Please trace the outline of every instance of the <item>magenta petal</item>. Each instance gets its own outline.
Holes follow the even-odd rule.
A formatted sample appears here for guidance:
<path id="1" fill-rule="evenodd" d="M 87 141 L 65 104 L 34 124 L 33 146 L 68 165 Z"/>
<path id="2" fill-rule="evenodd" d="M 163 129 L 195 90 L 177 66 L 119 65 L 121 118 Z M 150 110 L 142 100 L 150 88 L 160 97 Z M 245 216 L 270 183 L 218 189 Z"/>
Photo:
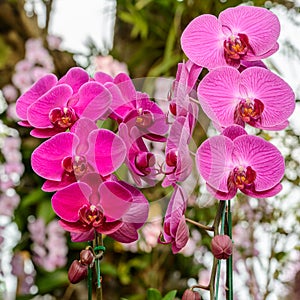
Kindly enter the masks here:
<path id="1" fill-rule="evenodd" d="M 253 67 L 247 69 L 241 73 L 241 83 L 246 87 L 248 96 L 258 99 L 264 104 L 264 110 L 261 119 L 261 125 L 264 127 L 272 127 L 278 124 L 280 124 L 287 120 L 293 112 L 295 108 L 295 94 L 289 85 L 277 75 L 266 69 L 258 67 Z"/>
<path id="2" fill-rule="evenodd" d="M 165 216 L 165 223 L 169 223 L 169 228 L 170 232 L 168 233 L 164 232 L 165 241 L 166 239 L 167 241 L 167 235 L 169 234 L 174 238 L 175 238 L 177 230 L 183 215 L 186 209 L 187 201 L 187 197 L 186 193 L 182 188 L 181 186 L 177 185 L 175 185 L 173 193 L 169 203 L 167 209 Z"/>
<path id="3" fill-rule="evenodd" d="M 87 72 L 83 69 L 79 67 L 73 67 L 59 80 L 59 84 L 63 84 L 64 83 L 68 85 L 72 88 L 73 92 L 73 94 L 77 93 L 80 87 L 85 83 L 89 81 L 89 76 Z"/>
<path id="4" fill-rule="evenodd" d="M 63 189 L 58 191 L 53 195 L 52 200 L 52 205 L 53 209 L 58 216 L 62 219 L 68 222 L 75 222 L 79 220 L 79 215 L 78 213 L 80 208 L 84 205 L 90 205 L 88 200 L 91 193 L 91 188 L 87 184 L 83 183 L 74 183 Z"/>
<path id="5" fill-rule="evenodd" d="M 130 77 L 125 73 L 120 73 L 115 77 L 114 82 L 116 86 L 117 84 L 117 86 L 124 98 L 126 103 L 128 103 L 136 99 L 136 90 Z"/>
<path id="6" fill-rule="evenodd" d="M 94 76 L 94 79 L 101 84 L 104 84 L 109 82 L 113 82 L 113 78 L 109 75 L 103 72 L 96 72 Z"/>
<path id="7" fill-rule="evenodd" d="M 76 150 L 76 154 L 78 155 L 82 155 L 86 153 L 88 149 L 89 145 L 88 137 L 90 133 L 98 128 L 94 121 L 91 120 L 83 117 L 84 118 L 80 118 L 72 127 L 70 131 L 75 133 L 78 138 L 80 142 Z"/>
<path id="8" fill-rule="evenodd" d="M 86 232 L 80 233 L 71 232 L 71 240 L 74 242 L 79 242 L 90 241 L 94 240 L 95 236 L 95 233 L 93 227 L 91 230 Z"/>
<path id="9" fill-rule="evenodd" d="M 44 76 L 35 83 L 29 90 L 19 97 L 16 104 L 16 112 L 19 118 L 23 120 L 27 120 L 27 111 L 28 107 L 49 90 L 57 83 L 57 79 L 55 75 L 51 74 L 49 74 Z"/>
<path id="10" fill-rule="evenodd" d="M 48 138 L 53 136 L 57 134 L 65 130 L 63 130 L 59 128 L 46 128 L 38 129 L 40 128 L 35 128 L 30 131 L 30 135 L 34 137 L 41 138 Z"/>
<path id="11" fill-rule="evenodd" d="M 118 181 L 118 183 L 131 193 L 133 199 L 131 204 L 126 213 L 123 215 L 122 220 L 127 223 L 131 223 L 136 229 L 140 228 L 146 221 L 148 217 L 149 209 L 149 204 L 143 193 L 134 187 L 130 185 L 123 181 Z"/>
<path id="12" fill-rule="evenodd" d="M 223 135 L 233 140 L 239 136 L 243 135 L 247 135 L 247 134 L 246 130 L 242 127 L 238 125 L 227 126 L 222 132 L 222 136 Z"/>
<path id="13" fill-rule="evenodd" d="M 50 90 L 30 106 L 28 110 L 28 120 L 30 124 L 34 127 L 43 128 L 54 127 L 50 121 L 49 116 L 51 109 L 59 107 L 65 107 L 69 98 L 70 98 L 72 94 L 72 90 L 69 86 L 65 85 L 57 85 Z"/>
<path id="14" fill-rule="evenodd" d="M 79 95 L 79 99 L 74 108 L 79 116 L 86 117 L 92 120 L 96 120 L 102 117 L 107 111 L 110 105 L 111 101 L 111 96 L 108 90 L 102 85 L 96 82 L 88 82 L 81 87 L 78 93 Z"/>
<path id="15" fill-rule="evenodd" d="M 285 170 L 285 166 L 284 159 L 279 150 L 271 143 L 266 141 L 262 138 L 255 136 L 248 136 L 244 135 L 239 137 L 234 140 L 234 151 L 233 155 L 236 157 L 239 164 L 245 167 L 250 166 L 256 173 L 255 186 L 255 190 L 259 192 L 267 190 L 272 188 L 280 182 L 284 175 Z"/>
<path id="16" fill-rule="evenodd" d="M 196 64 L 203 67 L 209 68 L 213 68 L 219 66 L 226 65 L 226 62 L 224 56 L 223 42 L 225 38 L 222 32 L 222 27 L 216 16 L 204 14 L 196 18 L 190 22 L 183 32 L 181 39 L 181 45 L 184 52 L 188 58 Z"/>
<path id="17" fill-rule="evenodd" d="M 259 192 L 254 190 L 248 189 L 242 190 L 243 193 L 251 197 L 256 198 L 263 198 L 272 197 L 276 195 L 282 190 L 282 186 L 281 184 L 277 184 L 272 188 L 268 190 L 262 191 Z"/>
<path id="18" fill-rule="evenodd" d="M 214 136 L 204 141 L 198 149 L 196 155 L 196 165 L 198 170 L 200 174 L 207 183 L 217 190 L 227 193 L 228 192 L 227 181 L 230 173 L 235 166 L 233 164 L 232 159 L 231 159 L 234 147 L 232 140 L 227 137 L 223 136 Z"/>
<path id="19" fill-rule="evenodd" d="M 123 223 L 122 227 L 113 233 L 108 235 L 117 241 L 121 242 L 122 243 L 130 243 L 136 241 L 138 238 L 138 234 L 135 227 L 131 224 Z"/>
<path id="20" fill-rule="evenodd" d="M 222 192 L 214 188 L 207 183 L 206 186 L 208 192 L 215 198 L 219 200 L 229 200 L 235 197 L 236 193 L 237 193 L 237 189 L 236 188 L 232 188 L 229 192 Z"/>
<path id="21" fill-rule="evenodd" d="M 229 8 L 220 13 L 219 19 L 223 26 L 230 28 L 233 34 L 243 33 L 248 36 L 250 45 L 256 55 L 260 55 L 266 52 L 271 49 L 276 42 L 279 36 L 280 30 L 280 24 L 278 18 L 275 14 L 268 10 L 264 8 L 242 5 L 244 6 L 233 7 L 235 8 Z"/>
<path id="22" fill-rule="evenodd" d="M 172 246 L 172 250 L 174 254 L 178 253 L 187 243 L 189 238 L 189 229 L 187 225 L 185 220 L 185 216 L 183 215 L 179 223 L 175 238 L 175 242 Z"/>
<path id="23" fill-rule="evenodd" d="M 90 133 L 89 138 L 90 149 L 87 156 L 91 162 L 95 162 L 99 173 L 103 176 L 109 175 L 119 168 L 125 159 L 126 153 L 126 147 L 122 139 L 111 131 L 104 129 L 94 130 L 94 131 Z"/>
<path id="24" fill-rule="evenodd" d="M 62 174 L 64 170 L 62 166 L 62 161 L 65 157 L 72 156 L 72 150 L 74 146 L 77 146 L 78 141 L 72 133 L 60 133 L 42 143 L 42 144 L 33 151 L 31 159 L 31 164 L 34 171 L 40 176 L 47 179 L 56 181 L 60 181 Z"/>
<path id="25" fill-rule="evenodd" d="M 46 180 L 42 186 L 42 190 L 46 192 L 53 192 L 61 189 L 77 181 L 74 175 L 66 175 L 68 176 L 63 176 L 61 180 L 59 181 Z"/>
<path id="26" fill-rule="evenodd" d="M 220 67 L 209 72 L 203 79 L 200 83 L 197 91 L 200 103 L 203 110 L 210 119 L 224 127 L 234 124 L 234 115 L 236 107 L 240 100 L 239 84 L 240 80 L 240 75 L 239 71 L 232 67 Z"/>
<path id="27" fill-rule="evenodd" d="M 86 228 L 82 226 L 82 223 L 78 221 L 79 222 L 68 222 L 63 220 L 59 220 L 59 225 L 65 230 L 74 233 L 81 234 L 86 232 Z"/>
<path id="28" fill-rule="evenodd" d="M 125 188 L 117 182 L 111 181 L 106 181 L 101 184 L 99 188 L 100 200 L 100 204 L 103 209 L 103 213 L 107 219 L 109 219 L 113 221 L 122 219 L 123 215 L 127 212 L 130 207 L 132 200 L 133 202 L 132 194 Z"/>

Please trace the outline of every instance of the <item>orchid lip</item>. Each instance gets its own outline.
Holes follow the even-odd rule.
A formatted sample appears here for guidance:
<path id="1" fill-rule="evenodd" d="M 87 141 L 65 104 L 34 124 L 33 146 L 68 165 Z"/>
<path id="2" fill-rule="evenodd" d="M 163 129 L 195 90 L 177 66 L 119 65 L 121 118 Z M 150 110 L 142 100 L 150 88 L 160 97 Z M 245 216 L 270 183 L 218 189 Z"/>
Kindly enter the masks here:
<path id="1" fill-rule="evenodd" d="M 154 118 L 153 113 L 147 110 L 142 110 L 144 109 L 140 108 L 137 110 L 138 114 L 136 117 L 136 126 L 140 127 L 141 128 L 146 128 L 150 127 L 153 123 L 154 122 Z"/>
<path id="2" fill-rule="evenodd" d="M 236 166 L 230 173 L 227 184 L 229 190 L 233 188 L 238 188 L 242 190 L 244 189 L 251 188 L 253 185 L 255 181 L 256 177 L 256 172 L 251 168 L 253 167 L 247 166 L 246 168 L 242 166 Z"/>
<path id="3" fill-rule="evenodd" d="M 66 129 L 71 127 L 78 119 L 78 117 L 75 112 L 71 107 L 56 107 L 51 110 L 49 114 L 49 119 L 52 124 L 57 127 L 62 129 Z"/>
<path id="4" fill-rule="evenodd" d="M 257 122 L 261 122 L 261 117 L 264 110 L 264 104 L 258 99 L 256 99 L 252 100 L 248 98 L 246 99 L 242 99 L 236 107 L 235 114 L 234 119 L 235 117 L 235 123 L 239 124 L 240 122 L 244 122 L 253 125 Z"/>
<path id="5" fill-rule="evenodd" d="M 247 35 L 239 33 L 240 34 L 229 36 L 224 42 L 224 55 L 227 62 L 228 63 L 237 62 L 239 63 L 242 58 L 246 55 L 249 49 L 251 49 Z"/>

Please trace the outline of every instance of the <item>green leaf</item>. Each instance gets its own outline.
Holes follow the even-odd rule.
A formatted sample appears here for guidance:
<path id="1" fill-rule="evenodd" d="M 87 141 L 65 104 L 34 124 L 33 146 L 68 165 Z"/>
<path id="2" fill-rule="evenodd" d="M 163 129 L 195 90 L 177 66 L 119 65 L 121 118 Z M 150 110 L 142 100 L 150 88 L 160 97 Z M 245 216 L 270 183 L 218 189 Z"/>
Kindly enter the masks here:
<path id="1" fill-rule="evenodd" d="M 178 290 L 173 290 L 169 292 L 163 297 L 163 299 L 161 300 L 173 300 L 175 298 L 177 291 Z"/>
<path id="2" fill-rule="evenodd" d="M 36 213 L 38 218 L 43 218 L 46 224 L 50 221 L 55 217 L 55 214 L 53 210 L 51 205 L 51 201 L 47 200 L 40 203 L 37 208 L 37 213 Z"/>
<path id="3" fill-rule="evenodd" d="M 43 197 L 45 197 L 45 193 L 39 188 L 39 189 L 34 190 L 29 194 L 22 199 L 20 204 L 20 208 L 25 208 L 29 206 L 34 205 L 39 202 L 40 202 Z"/>
<path id="4" fill-rule="evenodd" d="M 36 280 L 36 286 L 37 284 L 39 290 L 39 294 L 44 294 L 54 290 L 55 289 L 63 286 L 69 284 L 68 276 L 66 271 L 59 270 L 57 271 L 45 274 L 42 276 L 38 276 Z"/>
<path id="5" fill-rule="evenodd" d="M 150 287 L 147 291 L 147 300 L 162 300 L 162 297 L 160 293 L 157 289 L 151 288 Z"/>

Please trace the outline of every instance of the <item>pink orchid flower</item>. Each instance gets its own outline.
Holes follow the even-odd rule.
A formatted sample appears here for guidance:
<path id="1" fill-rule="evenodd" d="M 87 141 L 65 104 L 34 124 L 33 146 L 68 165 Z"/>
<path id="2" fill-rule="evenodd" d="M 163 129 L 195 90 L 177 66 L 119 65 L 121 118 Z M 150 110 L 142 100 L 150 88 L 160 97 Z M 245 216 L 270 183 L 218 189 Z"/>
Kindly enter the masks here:
<path id="1" fill-rule="evenodd" d="M 126 123 L 130 131 L 134 127 L 138 128 L 141 133 L 140 135 L 150 140 L 163 142 L 167 139 L 163 136 L 168 132 L 168 125 L 166 121 L 166 117 L 164 113 L 161 109 L 155 102 L 150 100 L 148 94 L 136 91 L 132 81 L 128 75 L 124 73 L 118 74 L 114 79 L 105 73 L 97 72 L 94 77 L 96 81 L 104 85 L 108 89 L 112 96 L 112 102 L 110 108 L 111 113 L 109 117 L 120 123 Z"/>
<path id="2" fill-rule="evenodd" d="M 86 182 L 73 183 L 65 188 L 58 191 L 52 196 L 52 206 L 55 212 L 61 219 L 59 223 L 65 230 L 71 232 L 72 241 L 84 241 L 93 240 L 96 232 L 110 236 L 119 242 L 128 243 L 132 242 L 138 239 L 138 235 L 137 230 L 146 222 L 148 215 L 149 205 L 147 200 L 141 192 L 123 181 L 107 181 L 101 182 L 100 176 L 92 178 L 91 176 Z M 91 185 L 89 185 L 91 179 Z"/>
<path id="3" fill-rule="evenodd" d="M 201 144 L 196 153 L 196 162 L 197 168 L 200 174 L 206 182 L 208 191 L 218 199 L 223 200 L 227 200 L 234 197 L 238 189 L 245 194 L 252 197 L 261 198 L 274 196 L 280 192 L 282 188 L 280 182 L 284 175 L 285 167 L 284 159 L 279 150 L 274 145 L 260 137 L 248 135 L 244 129 L 238 125 L 234 125 L 225 129 L 221 135 L 211 137 Z"/>
<path id="4" fill-rule="evenodd" d="M 187 243 L 189 238 L 189 231 L 188 227 L 186 223 L 184 214 L 186 209 L 187 203 L 187 196 L 184 190 L 179 185 L 175 185 L 174 190 L 166 211 L 163 227 L 163 232 L 160 237 L 159 243 L 166 244 L 172 244 L 172 252 L 175 254 L 179 252 Z"/>
<path id="5" fill-rule="evenodd" d="M 149 151 L 142 138 L 139 134 L 139 130 L 132 131 L 130 136 L 128 126 L 124 123 L 119 124 L 119 134 L 125 143 L 127 149 L 127 153 L 126 157 L 125 162 L 131 174 L 133 179 L 138 186 L 142 186 L 142 181 L 148 182 L 148 185 L 153 186 L 155 183 L 155 179 L 156 173 L 155 167 L 156 159 L 154 154 Z"/>
<path id="6" fill-rule="evenodd" d="M 26 126 L 35 128 L 30 132 L 33 136 L 41 138 L 47 138 L 71 128 L 80 117 L 87 117 L 94 121 L 100 118 L 107 112 L 111 101 L 111 96 L 108 90 L 102 85 L 94 81 L 91 81 L 87 72 L 80 68 L 75 67 L 69 70 L 66 75 L 59 80 L 52 74 L 45 75 L 38 81 L 25 93 L 18 99 L 16 107 L 17 113 L 21 120 L 20 125 Z"/>
<path id="7" fill-rule="evenodd" d="M 278 47 L 277 41 L 280 31 L 280 24 L 276 15 L 265 8 L 249 6 L 237 6 L 239 7 L 229 8 L 220 13 L 219 18 L 212 15 L 206 14 L 200 16 L 191 21 L 182 34 L 181 41 L 182 48 L 189 59 L 200 66 L 210 69 L 221 66 L 230 65 L 238 68 L 241 60 L 252 61 L 259 60 L 267 57 L 277 51 Z"/>
<path id="8" fill-rule="evenodd" d="M 209 72 L 200 83 L 198 87 L 198 98 L 202 108 L 209 118 L 215 123 L 224 128 L 235 123 L 244 126 L 246 123 L 257 128 L 271 130 L 279 130 L 285 128 L 288 124 L 288 118 L 293 112 L 295 108 L 295 94 L 289 85 L 281 78 L 267 69 L 260 67 L 251 67 L 246 69 L 240 73 L 237 69 L 230 67 L 220 67 Z"/>
<path id="9" fill-rule="evenodd" d="M 178 65 L 176 77 L 173 84 L 169 97 L 170 103 L 169 108 L 171 113 L 175 116 L 183 116 L 188 118 L 189 122 L 190 132 L 192 133 L 196 123 L 198 116 L 199 109 L 197 103 L 191 101 L 191 98 L 197 98 L 195 85 L 198 78 L 203 68 L 199 66 L 190 61 L 185 62 L 187 63 L 179 63 Z"/>
<path id="10" fill-rule="evenodd" d="M 76 124 L 72 131 L 60 133 L 47 140 L 34 150 L 32 155 L 31 162 L 33 170 L 40 176 L 47 179 L 43 186 L 43 190 L 48 191 L 54 191 L 62 188 L 78 180 L 87 173 L 93 172 L 97 172 L 104 177 L 108 176 L 116 170 L 123 162 L 125 158 L 125 145 L 122 139 L 111 131 L 104 129 L 98 129 L 94 122 L 85 118 L 81 118 Z"/>
<path id="11" fill-rule="evenodd" d="M 190 136 L 189 120 L 182 116 L 179 116 L 174 122 L 171 127 L 170 133 L 167 140 L 165 154 L 166 152 L 166 163 L 165 172 L 166 176 L 162 182 L 162 186 L 166 187 L 177 182 L 181 182 L 185 180 L 190 174 L 192 170 L 192 166 L 193 162 L 191 158 L 188 145 L 191 135 Z"/>

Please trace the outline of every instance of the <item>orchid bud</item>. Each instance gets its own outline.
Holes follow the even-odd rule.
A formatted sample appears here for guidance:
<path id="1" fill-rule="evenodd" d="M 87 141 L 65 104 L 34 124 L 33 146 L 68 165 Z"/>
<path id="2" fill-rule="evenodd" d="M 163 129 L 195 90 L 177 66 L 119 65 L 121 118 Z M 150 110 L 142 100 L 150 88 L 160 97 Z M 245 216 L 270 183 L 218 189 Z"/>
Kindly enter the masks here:
<path id="1" fill-rule="evenodd" d="M 87 275 L 88 271 L 88 267 L 77 260 L 74 260 L 71 265 L 68 272 L 68 278 L 71 283 L 75 284 L 83 280 Z"/>
<path id="2" fill-rule="evenodd" d="M 80 253 L 80 260 L 81 264 L 88 266 L 92 264 L 94 261 L 94 257 L 93 253 L 89 250 L 85 249 L 87 250 L 82 250 Z"/>
<path id="3" fill-rule="evenodd" d="M 182 297 L 182 300 L 201 300 L 201 297 L 199 293 L 189 289 L 185 290 L 185 291 Z"/>
<path id="4" fill-rule="evenodd" d="M 214 256 L 218 259 L 228 259 L 232 254 L 232 242 L 229 236 L 227 235 L 216 235 L 212 240 L 211 245 L 211 249 Z"/>

